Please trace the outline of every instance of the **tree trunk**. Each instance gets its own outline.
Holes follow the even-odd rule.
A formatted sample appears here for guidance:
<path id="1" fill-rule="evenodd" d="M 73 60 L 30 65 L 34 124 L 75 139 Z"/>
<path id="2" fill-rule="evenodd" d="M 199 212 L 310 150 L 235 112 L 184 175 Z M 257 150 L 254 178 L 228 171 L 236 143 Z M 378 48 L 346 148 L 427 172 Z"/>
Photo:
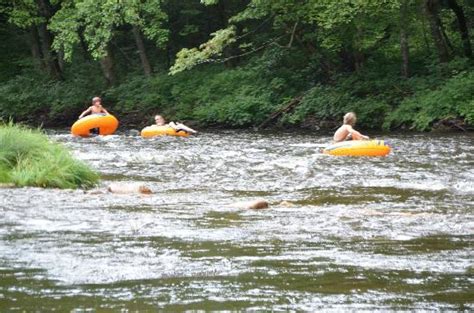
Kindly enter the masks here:
<path id="1" fill-rule="evenodd" d="M 457 19 L 460 34 L 463 45 L 464 55 L 469 58 L 473 58 L 471 44 L 469 38 L 469 33 L 466 20 L 464 13 L 464 12 L 461 6 L 460 7 L 456 1 L 457 0 L 447 0 L 448 5 L 455 14 Z"/>
<path id="2" fill-rule="evenodd" d="M 44 57 L 49 72 L 51 76 L 58 80 L 62 79 L 62 74 L 58 62 L 57 58 L 55 54 L 51 48 L 52 42 L 51 35 L 47 29 L 45 24 L 43 23 L 38 26 L 40 38 L 41 38 L 41 43 L 42 53 Z"/>
<path id="3" fill-rule="evenodd" d="M 45 65 L 43 62 L 43 56 L 41 50 L 41 44 L 39 36 L 37 27 L 35 26 L 31 26 L 30 29 L 30 44 L 32 56 L 35 61 L 35 62 L 39 67 L 44 69 Z"/>
<path id="4" fill-rule="evenodd" d="M 417 12 L 417 14 L 420 13 L 421 17 L 421 21 L 422 29 L 423 39 L 425 46 L 425 48 L 428 54 L 431 53 L 431 49 L 430 42 L 428 39 L 427 34 L 427 30 L 426 23 L 425 19 L 427 19 L 424 8 L 424 5 L 420 5 L 420 12 Z"/>
<path id="5" fill-rule="evenodd" d="M 408 32 L 408 4 L 406 0 L 401 3 L 400 12 L 400 47 L 401 51 L 402 61 L 401 73 L 404 78 L 409 78 L 409 55 Z"/>
<path id="6" fill-rule="evenodd" d="M 105 57 L 100 60 L 100 63 L 103 74 L 107 82 L 107 85 L 110 86 L 115 85 L 117 81 L 114 69 L 114 65 L 112 52 L 110 48 L 108 46 L 107 48 L 107 53 Z"/>
<path id="7" fill-rule="evenodd" d="M 230 58 L 223 63 L 226 67 L 231 68 L 235 67 L 239 62 L 239 57 L 240 49 L 234 44 L 229 45 L 223 52 L 223 58 Z M 217 15 L 217 19 L 219 28 L 225 28 L 228 24 L 228 16 L 226 4 L 226 1 L 218 1 L 216 5 Z M 241 27 L 237 23 L 237 29 L 236 34 L 237 38 L 240 34 Z M 236 55 L 238 57 L 232 57 Z"/>
<path id="8" fill-rule="evenodd" d="M 52 49 L 52 41 L 53 41 L 51 33 L 47 29 L 46 23 L 42 23 L 38 25 L 39 36 L 41 39 L 41 45 L 42 53 L 49 71 L 52 76 L 56 79 L 62 79 L 62 73 L 58 61 L 57 56 Z M 51 5 L 48 0 L 36 0 L 36 1 L 40 15 L 46 19 L 47 22 L 53 16 Z"/>
<path id="9" fill-rule="evenodd" d="M 355 35 L 352 39 L 352 49 L 354 64 L 354 68 L 356 72 L 359 72 L 363 67 L 365 63 L 366 57 L 365 51 L 362 51 L 359 47 L 358 42 L 359 44 L 362 40 L 363 42 L 364 34 L 364 30 L 360 27 L 356 27 L 356 31 Z"/>
<path id="10" fill-rule="evenodd" d="M 365 61 L 366 57 L 364 53 L 362 51 L 356 50 L 353 52 L 354 66 L 356 72 L 360 72 L 364 66 Z"/>
<path id="11" fill-rule="evenodd" d="M 150 76 L 152 72 L 152 68 L 151 68 L 149 60 L 147 56 L 146 50 L 141 32 L 137 26 L 133 26 L 132 29 L 135 40 L 142 65 L 144 73 L 146 76 Z"/>
<path id="12" fill-rule="evenodd" d="M 166 68 L 169 69 L 172 65 L 172 61 L 175 54 L 172 51 L 172 49 L 169 43 L 166 46 Z"/>
<path id="13" fill-rule="evenodd" d="M 443 40 L 443 35 L 441 31 L 441 27 L 440 20 L 438 16 L 438 0 L 425 0 L 424 5 L 425 11 L 425 15 L 426 15 L 430 25 L 431 32 L 437 51 L 440 62 L 445 62 L 449 61 L 449 55 L 446 43 L 444 39 Z"/>
<path id="14" fill-rule="evenodd" d="M 218 15 L 220 26 L 219 28 L 225 28 L 228 23 L 228 19 L 225 6 L 224 1 L 219 1 L 217 4 Z"/>
<path id="15" fill-rule="evenodd" d="M 443 36 L 443 38 L 445 45 L 449 50 L 448 49 L 448 53 L 449 55 L 449 51 L 454 52 L 455 50 L 449 39 L 449 38 L 445 30 L 444 26 L 441 21 L 438 15 L 438 23 L 440 26 L 441 32 Z"/>
<path id="16" fill-rule="evenodd" d="M 84 59 L 90 61 L 92 60 L 92 58 L 89 52 L 88 47 L 85 40 L 84 35 L 84 30 L 85 29 L 81 28 L 78 30 L 79 42 L 80 46 L 82 50 Z"/>
<path id="17" fill-rule="evenodd" d="M 59 51 L 57 54 L 57 60 L 59 68 L 62 74 L 64 72 L 65 64 L 64 57 L 64 53 L 63 51 Z"/>
<path id="18" fill-rule="evenodd" d="M 49 1 L 50 0 L 36 0 L 36 2 L 37 4 L 41 15 L 49 20 L 53 14 L 51 5 Z"/>
<path id="19" fill-rule="evenodd" d="M 355 64 L 354 55 L 352 52 L 352 47 L 343 47 L 341 51 L 339 51 L 339 53 L 341 61 L 343 71 L 350 72 L 354 72 L 355 70 Z"/>

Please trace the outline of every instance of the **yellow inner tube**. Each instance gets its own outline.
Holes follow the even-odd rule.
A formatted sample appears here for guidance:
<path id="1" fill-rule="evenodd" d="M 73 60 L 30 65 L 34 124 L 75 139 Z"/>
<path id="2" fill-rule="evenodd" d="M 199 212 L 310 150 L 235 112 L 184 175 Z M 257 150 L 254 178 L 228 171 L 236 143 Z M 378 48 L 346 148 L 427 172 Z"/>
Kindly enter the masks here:
<path id="1" fill-rule="evenodd" d="M 154 125 L 146 127 L 141 131 L 141 136 L 145 138 L 149 138 L 151 137 L 168 135 L 169 136 L 179 136 L 188 137 L 189 133 L 185 131 L 181 130 L 176 130 L 170 126 L 166 125 L 162 126 Z"/>
<path id="2" fill-rule="evenodd" d="M 322 153 L 337 156 L 385 156 L 390 153 L 391 149 L 383 140 L 356 140 L 354 141 L 345 141 L 333 144 L 327 147 L 323 151 Z"/>
<path id="3" fill-rule="evenodd" d="M 80 136 L 85 137 L 90 136 L 91 129 L 98 128 L 100 135 L 109 135 L 114 133 L 117 128 L 119 123 L 117 119 L 113 115 L 107 114 L 91 114 L 77 121 L 72 125 L 71 129 L 71 133 L 76 136 Z"/>

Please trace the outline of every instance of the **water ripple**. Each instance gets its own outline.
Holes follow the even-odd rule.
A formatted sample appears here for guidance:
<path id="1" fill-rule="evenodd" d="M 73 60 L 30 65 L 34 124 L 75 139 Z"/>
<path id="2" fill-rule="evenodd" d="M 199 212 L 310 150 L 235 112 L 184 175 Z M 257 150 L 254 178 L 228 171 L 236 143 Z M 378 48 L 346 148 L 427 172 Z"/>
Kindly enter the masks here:
<path id="1" fill-rule="evenodd" d="M 394 151 L 386 158 L 342 158 L 323 155 L 319 152 L 330 140 L 329 136 L 287 133 L 271 134 L 231 131 L 202 133 L 190 138 L 161 137 L 149 140 L 123 135 L 82 139 L 51 131 L 51 138 L 67 145 L 76 157 L 86 162 L 99 171 L 103 179 L 98 192 L 31 188 L 0 189 L 0 300 L 0 310 L 55 308 L 70 310 L 91 308 L 91 299 L 101 298 L 102 308 L 142 310 L 164 308 L 172 311 L 221 309 L 289 311 L 342 310 L 400 310 L 473 309 L 469 291 L 472 287 L 474 182 L 473 135 L 393 135 L 390 139 Z M 151 195 L 105 193 L 106 186 L 112 182 L 143 183 L 154 191 Z M 233 202 L 264 198 L 270 202 L 270 209 L 255 211 L 234 208 Z"/>

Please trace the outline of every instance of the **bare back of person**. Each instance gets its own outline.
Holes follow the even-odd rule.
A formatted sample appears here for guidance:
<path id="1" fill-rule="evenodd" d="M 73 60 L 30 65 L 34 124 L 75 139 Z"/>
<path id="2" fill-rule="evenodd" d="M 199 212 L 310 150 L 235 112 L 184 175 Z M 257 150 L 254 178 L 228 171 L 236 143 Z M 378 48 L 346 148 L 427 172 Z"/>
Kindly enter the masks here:
<path id="1" fill-rule="evenodd" d="M 354 112 L 350 112 L 345 115 L 343 120 L 344 124 L 336 130 L 333 139 L 335 142 L 339 142 L 349 140 L 365 140 L 369 139 L 369 137 L 361 134 L 361 133 L 355 130 L 352 125 L 354 125 L 356 120 L 356 116 Z"/>
<path id="2" fill-rule="evenodd" d="M 339 142 L 347 140 L 362 140 L 368 138 L 368 137 L 362 135 L 357 131 L 353 129 L 351 125 L 342 125 L 335 133 L 333 139 L 335 142 Z"/>

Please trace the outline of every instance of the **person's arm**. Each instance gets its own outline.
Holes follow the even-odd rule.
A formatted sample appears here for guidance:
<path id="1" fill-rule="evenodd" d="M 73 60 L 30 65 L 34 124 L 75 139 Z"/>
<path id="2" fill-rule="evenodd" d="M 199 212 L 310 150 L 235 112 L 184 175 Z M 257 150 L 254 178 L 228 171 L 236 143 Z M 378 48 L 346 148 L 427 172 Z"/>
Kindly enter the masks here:
<path id="1" fill-rule="evenodd" d="M 103 110 L 101 111 L 107 114 L 110 114 L 104 107 L 100 108 Z"/>
<path id="2" fill-rule="evenodd" d="M 178 123 L 170 122 L 168 125 L 174 129 L 178 131 L 181 130 L 183 130 L 190 133 L 197 133 L 197 131 L 181 123 Z"/>
<path id="3" fill-rule="evenodd" d="M 88 114 L 91 110 L 91 107 L 89 107 L 89 108 L 82 112 L 80 116 L 79 117 L 80 120 L 84 115 Z"/>
<path id="4" fill-rule="evenodd" d="M 366 140 L 371 139 L 367 136 L 363 135 L 359 132 L 355 130 L 351 127 L 350 126 L 349 133 L 353 136 L 351 137 L 355 140 L 359 140 L 363 139 Z"/>
<path id="5" fill-rule="evenodd" d="M 177 123 L 176 126 L 180 129 L 184 130 L 190 133 L 197 133 L 197 131 L 181 123 Z"/>
<path id="6" fill-rule="evenodd" d="M 338 128 L 334 134 L 333 139 L 334 142 L 341 142 L 347 139 L 347 137 L 352 129 L 350 125 L 342 125 L 342 126 Z"/>
<path id="7" fill-rule="evenodd" d="M 172 121 L 167 124 L 167 125 L 171 127 L 176 130 L 177 130 L 177 125 Z"/>

